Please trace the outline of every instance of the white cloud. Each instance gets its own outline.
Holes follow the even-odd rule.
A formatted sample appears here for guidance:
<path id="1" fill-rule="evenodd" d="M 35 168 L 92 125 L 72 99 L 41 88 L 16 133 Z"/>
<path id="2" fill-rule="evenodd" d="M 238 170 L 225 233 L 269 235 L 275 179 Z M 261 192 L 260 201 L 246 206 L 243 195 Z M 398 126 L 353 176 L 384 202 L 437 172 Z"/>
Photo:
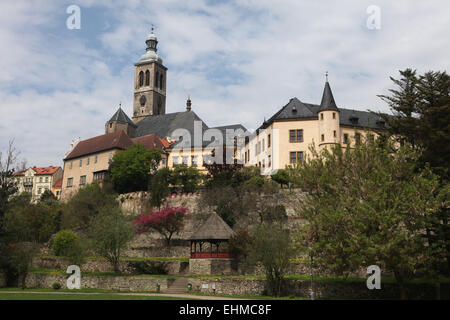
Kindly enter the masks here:
<path id="1" fill-rule="evenodd" d="M 319 103 L 324 83 L 324 74 L 328 69 L 335 98 L 340 107 L 388 111 L 377 96 L 391 87 L 389 76 L 396 76 L 398 70 L 408 67 L 417 68 L 420 72 L 446 69 L 449 64 L 448 53 L 450 48 L 448 15 L 450 4 L 447 0 L 433 1 L 433 7 L 424 2 L 402 1 L 287 1 L 249 0 L 222 2 L 201 0 L 187 1 L 102 1 L 82 0 L 76 2 L 82 7 L 82 20 L 87 11 L 102 8 L 112 20 L 100 22 L 97 47 L 75 32 L 63 37 L 53 30 L 59 25 L 64 26 L 65 8 L 69 2 L 35 0 L 28 2 L 0 2 L 0 39 L 3 49 L 0 64 L 0 96 L 2 115 L 0 119 L 0 150 L 6 146 L 8 138 L 15 137 L 18 147 L 32 165 L 60 164 L 70 142 L 75 137 L 87 138 L 102 133 L 104 124 L 115 111 L 120 100 L 131 115 L 133 66 L 145 49 L 145 38 L 153 22 L 159 39 L 159 52 L 168 68 L 168 112 L 184 111 L 186 95 L 190 94 L 193 101 L 193 110 L 211 126 L 240 122 L 250 128 L 255 128 L 295 96 L 304 102 Z M 381 7 L 381 30 L 366 29 L 367 7 L 373 3 Z"/>

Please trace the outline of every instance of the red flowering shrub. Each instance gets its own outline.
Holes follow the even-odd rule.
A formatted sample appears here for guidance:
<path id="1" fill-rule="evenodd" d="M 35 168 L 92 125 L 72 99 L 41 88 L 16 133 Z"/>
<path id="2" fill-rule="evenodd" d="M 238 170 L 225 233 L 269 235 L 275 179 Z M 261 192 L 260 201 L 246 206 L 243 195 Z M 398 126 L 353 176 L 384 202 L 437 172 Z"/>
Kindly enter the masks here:
<path id="1" fill-rule="evenodd" d="M 163 235 L 166 240 L 168 246 L 170 246 L 170 241 L 173 235 L 174 234 L 179 232 L 183 228 L 184 224 L 184 219 L 189 208 L 183 207 L 169 207 L 167 203 L 166 206 L 159 211 L 155 213 L 141 214 L 132 222 L 136 227 L 136 233 L 142 233 L 152 229 L 158 232 Z"/>

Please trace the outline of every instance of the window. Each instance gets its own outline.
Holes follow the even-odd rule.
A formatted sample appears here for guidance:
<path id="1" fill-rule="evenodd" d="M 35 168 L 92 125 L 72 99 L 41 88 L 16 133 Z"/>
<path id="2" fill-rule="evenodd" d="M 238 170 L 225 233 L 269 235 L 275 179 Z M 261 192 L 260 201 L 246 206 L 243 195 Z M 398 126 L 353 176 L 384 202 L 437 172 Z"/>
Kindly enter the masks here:
<path id="1" fill-rule="evenodd" d="M 333 112 L 333 119 L 336 119 L 336 113 Z"/>
<path id="2" fill-rule="evenodd" d="M 109 128 L 112 128 L 113 124 L 111 122 L 109 125 Z"/>
<path id="3" fill-rule="evenodd" d="M 145 85 L 148 86 L 150 85 L 150 71 L 148 70 L 146 70 L 145 75 Z"/>
<path id="4" fill-rule="evenodd" d="M 289 131 L 290 135 L 290 140 L 289 140 L 292 144 L 292 142 L 296 142 L 296 134 L 295 130 L 291 130 Z"/>
<path id="5" fill-rule="evenodd" d="M 320 116 L 321 120 L 325 119 L 324 118 L 324 116 L 322 112 Z"/>
<path id="6" fill-rule="evenodd" d="M 263 159 L 262 163 L 262 167 L 265 168 L 265 160 Z"/>
<path id="7" fill-rule="evenodd" d="M 82 167 L 82 159 L 80 159 L 79 162 L 79 167 Z"/>
<path id="8" fill-rule="evenodd" d="M 290 163 L 292 164 L 296 162 L 296 152 L 290 152 Z"/>
<path id="9" fill-rule="evenodd" d="M 156 72 L 155 81 L 155 87 L 159 88 L 158 87 L 158 82 L 159 76 L 159 72 Z"/>
<path id="10" fill-rule="evenodd" d="M 87 165 L 91 164 L 90 163 L 90 157 L 88 157 L 87 160 Z"/>
<path id="11" fill-rule="evenodd" d="M 160 88 L 162 91 L 163 87 L 163 76 L 161 73 L 160 78 Z"/>
<path id="12" fill-rule="evenodd" d="M 344 143 L 347 144 L 348 144 L 348 134 L 344 134 Z"/>
<path id="13" fill-rule="evenodd" d="M 105 178 L 106 174 L 106 172 L 104 171 L 97 171 L 99 172 L 94 172 L 93 176 L 93 180 L 95 181 L 102 180 Z"/>
<path id="14" fill-rule="evenodd" d="M 250 161 L 250 150 L 248 150 L 248 155 L 247 160 Z"/>
<path id="15" fill-rule="evenodd" d="M 57 197 L 58 196 L 60 195 L 60 191 L 57 190 L 56 193 Z"/>
<path id="16" fill-rule="evenodd" d="M 48 183 L 49 178 L 47 177 L 45 177 L 45 182 Z"/>
<path id="17" fill-rule="evenodd" d="M 139 86 L 142 87 L 144 83 L 144 73 L 141 71 L 139 74 Z"/>
<path id="18" fill-rule="evenodd" d="M 42 188 L 38 188 L 38 194 L 41 194 L 42 192 Z"/>
<path id="19" fill-rule="evenodd" d="M 196 167 L 198 162 L 198 156 L 194 155 L 195 156 L 191 156 L 191 160 L 192 166 Z"/>
<path id="20" fill-rule="evenodd" d="M 271 157 L 269 154 L 268 159 L 268 167 L 271 167 Z"/>
<path id="21" fill-rule="evenodd" d="M 299 163 L 303 161 L 303 151 L 300 151 L 296 152 L 290 152 L 290 164 Z"/>
<path id="22" fill-rule="evenodd" d="M 268 144 L 268 148 L 272 147 L 271 146 L 271 136 L 269 133 L 268 138 L 268 142 L 267 140 Z"/>
<path id="23" fill-rule="evenodd" d="M 182 159 L 182 164 L 186 166 L 188 165 L 188 157 L 187 156 L 183 156 Z"/>
<path id="24" fill-rule="evenodd" d="M 322 134 L 321 136 L 321 140 L 323 143 L 324 139 L 324 134 Z"/>
<path id="25" fill-rule="evenodd" d="M 67 187 L 72 187 L 73 185 L 73 178 L 68 178 L 67 183 Z"/>
<path id="26" fill-rule="evenodd" d="M 86 183 L 86 176 L 84 175 L 85 176 L 80 176 L 80 185 L 85 185 Z"/>
<path id="27" fill-rule="evenodd" d="M 73 164 L 72 160 L 69 165 L 69 168 L 72 169 Z"/>
<path id="28" fill-rule="evenodd" d="M 178 156 L 174 156 L 173 159 L 173 166 L 177 166 L 179 163 L 179 157 Z"/>
<path id="29" fill-rule="evenodd" d="M 40 184 L 41 183 L 43 182 L 43 178 L 41 176 L 39 179 Z"/>
<path id="30" fill-rule="evenodd" d="M 289 137 L 290 135 L 289 141 L 292 143 L 299 142 L 303 142 L 303 129 L 299 129 L 297 130 L 289 130 Z"/>
<path id="31" fill-rule="evenodd" d="M 355 141 L 356 143 L 360 143 L 361 139 L 360 133 L 355 133 Z"/>
<path id="32" fill-rule="evenodd" d="M 336 130 L 333 131 L 333 136 L 336 137 Z"/>
<path id="33" fill-rule="evenodd" d="M 297 142 L 303 142 L 303 131 L 304 130 L 301 129 L 297 130 Z"/>
<path id="34" fill-rule="evenodd" d="M 98 159 L 98 157 L 96 154 L 94 158 L 94 163 L 97 163 Z"/>
<path id="35" fill-rule="evenodd" d="M 265 149 L 265 139 L 263 139 L 262 142 L 262 150 L 264 153 Z"/>

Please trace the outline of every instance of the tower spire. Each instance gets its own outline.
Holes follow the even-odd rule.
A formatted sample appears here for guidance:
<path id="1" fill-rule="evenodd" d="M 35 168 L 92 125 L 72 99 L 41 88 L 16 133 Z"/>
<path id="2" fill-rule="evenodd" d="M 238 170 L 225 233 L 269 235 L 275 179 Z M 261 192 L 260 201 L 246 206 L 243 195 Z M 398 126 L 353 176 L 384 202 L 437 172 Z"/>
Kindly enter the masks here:
<path id="1" fill-rule="evenodd" d="M 321 102 L 319 111 L 328 110 L 338 110 L 337 106 L 334 99 L 330 85 L 328 81 L 328 72 L 326 72 L 326 81 L 325 85 Z"/>

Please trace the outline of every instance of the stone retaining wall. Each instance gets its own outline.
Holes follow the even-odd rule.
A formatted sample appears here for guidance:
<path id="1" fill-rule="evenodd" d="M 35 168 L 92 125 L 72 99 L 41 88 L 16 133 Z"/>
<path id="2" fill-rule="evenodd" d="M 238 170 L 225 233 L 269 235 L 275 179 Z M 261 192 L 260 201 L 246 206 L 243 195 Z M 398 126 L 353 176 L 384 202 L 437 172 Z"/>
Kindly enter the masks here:
<path id="1" fill-rule="evenodd" d="M 81 273 L 81 288 L 84 289 L 90 288 L 97 289 L 116 290 L 118 287 L 125 291 L 156 291 L 157 284 L 160 284 L 160 289 L 163 293 L 174 280 L 175 279 L 155 278 L 132 277 L 116 276 L 99 277 L 95 276 L 84 276 Z M 67 288 L 66 281 L 67 283 L 67 275 L 47 274 L 28 274 L 26 281 L 26 288 L 52 288 L 52 286 L 55 282 L 60 283 L 62 288 Z"/>
<path id="2" fill-rule="evenodd" d="M 34 259 L 33 260 L 33 267 L 37 269 L 56 269 L 65 271 L 71 263 L 67 259 L 50 257 L 39 257 Z M 88 259 L 81 267 L 81 272 L 113 272 L 114 270 L 112 266 L 108 261 L 99 259 Z M 183 275 L 189 271 L 189 263 L 181 261 L 158 261 L 150 260 L 159 263 L 165 263 L 167 266 L 169 275 Z M 137 274 L 135 269 L 130 261 L 120 261 L 120 269 L 122 273 L 129 274 Z"/>

